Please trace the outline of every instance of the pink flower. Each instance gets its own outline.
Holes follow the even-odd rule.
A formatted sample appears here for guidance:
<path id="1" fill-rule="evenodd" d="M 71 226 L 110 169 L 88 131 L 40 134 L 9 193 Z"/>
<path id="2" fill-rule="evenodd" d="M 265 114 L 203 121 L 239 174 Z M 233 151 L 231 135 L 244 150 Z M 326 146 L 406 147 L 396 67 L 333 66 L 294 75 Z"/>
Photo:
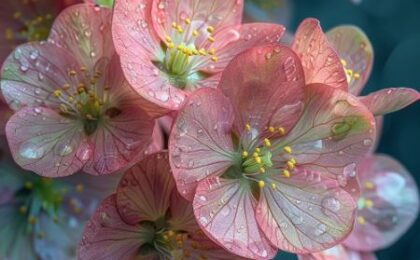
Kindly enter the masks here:
<path id="1" fill-rule="evenodd" d="M 50 28 L 54 19 L 62 10 L 68 6 L 83 1 L 81 0 L 27 0 L 23 1 L 7 1 L 7 3 L 3 3 L 0 12 L 0 65 L 13 49 L 20 44 L 30 41 L 37 41 L 47 39 Z"/>
<path id="2" fill-rule="evenodd" d="M 185 98 L 193 90 L 204 87 L 216 87 L 219 81 L 221 73 L 231 59 L 239 53 L 251 47 L 258 45 L 277 42 L 280 38 L 284 31 L 284 27 L 279 25 L 259 23 L 247 24 L 241 24 L 243 0 L 228 1 L 222 0 L 196 1 L 176 0 L 123 0 L 115 2 L 113 22 L 113 33 L 116 49 L 121 58 L 123 70 L 128 81 L 139 94 L 159 107 L 151 110 L 155 112 L 173 110 L 178 110 Z"/>
<path id="3" fill-rule="evenodd" d="M 70 175 L 80 170 L 96 175 L 113 173 L 137 162 L 152 142 L 152 134 L 155 122 L 142 110 L 143 102 L 128 85 L 121 70 L 118 57 L 115 53 L 111 37 L 111 10 L 99 8 L 89 4 L 81 4 L 68 7 L 54 22 L 48 42 L 37 42 L 25 44 L 17 47 L 4 63 L 2 70 L 1 89 L 8 104 L 16 112 L 7 123 L 6 132 L 9 144 L 15 161 L 24 168 L 48 177 L 56 177 Z"/>
<path id="4" fill-rule="evenodd" d="M 162 258 L 187 259 L 196 259 L 207 257 L 211 259 L 235 259 L 235 257 L 221 249 L 205 237 L 195 221 L 191 205 L 178 194 L 172 177 L 167 152 L 161 152 L 149 156 L 126 172 L 120 182 L 116 193 L 104 200 L 85 228 L 78 254 L 79 259 L 158 259 Z"/>
<path id="5" fill-rule="evenodd" d="M 290 252 L 303 253 L 319 251 L 339 243 L 349 234 L 353 226 L 358 188 L 354 172 L 358 160 L 368 152 L 375 136 L 375 122 L 371 113 L 353 96 L 342 90 L 332 81 L 333 86 L 315 82 L 315 78 L 324 81 L 324 76 L 312 73 L 312 84 L 305 85 L 304 69 L 299 58 L 292 49 L 279 45 L 269 45 L 262 47 L 256 47 L 239 55 L 227 66 L 218 89 L 204 89 L 192 94 L 179 113 L 171 133 L 169 146 L 170 160 L 178 189 L 184 197 L 193 202 L 195 216 L 204 232 L 218 244 L 243 257 L 263 259 L 274 257 L 277 248 Z M 326 67 L 319 71 L 327 71 Z"/>
<path id="6" fill-rule="evenodd" d="M 317 253 L 316 253 L 305 255 L 299 255 L 298 258 L 300 260 L 375 260 L 377 259 L 374 254 L 366 252 L 361 252 L 355 251 L 345 247 L 342 245 L 338 245 L 334 247 Z"/>

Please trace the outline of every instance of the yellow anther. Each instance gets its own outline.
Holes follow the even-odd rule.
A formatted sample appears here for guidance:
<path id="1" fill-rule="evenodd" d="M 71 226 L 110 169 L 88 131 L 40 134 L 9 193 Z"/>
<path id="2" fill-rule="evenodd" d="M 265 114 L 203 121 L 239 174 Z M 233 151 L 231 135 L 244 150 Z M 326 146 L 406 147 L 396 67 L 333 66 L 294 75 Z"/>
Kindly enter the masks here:
<path id="1" fill-rule="evenodd" d="M 176 29 L 178 26 L 176 22 L 173 22 L 172 24 L 172 28 Z"/>
<path id="2" fill-rule="evenodd" d="M 262 161 L 260 157 L 255 157 L 255 161 L 259 164 L 261 164 Z"/>
<path id="3" fill-rule="evenodd" d="M 360 78 L 360 74 L 358 73 L 354 73 L 353 77 L 355 78 L 353 79 L 357 79 L 356 80 Z"/>
<path id="4" fill-rule="evenodd" d="M 214 56 L 212 56 L 211 59 L 213 62 L 217 62 L 218 61 L 218 57 Z"/>
<path id="5" fill-rule="evenodd" d="M 183 21 L 186 22 L 184 23 L 188 25 L 192 23 L 191 22 L 190 18 L 187 18 Z"/>
<path id="6" fill-rule="evenodd" d="M 19 212 L 22 214 L 26 214 L 28 209 L 27 208 L 27 207 L 23 205 L 19 208 Z"/>
<path id="7" fill-rule="evenodd" d="M 368 199 L 367 198 L 364 202 L 367 208 L 371 208 L 373 205 L 374 204 L 372 200 Z"/>
<path id="8" fill-rule="evenodd" d="M 276 189 L 276 187 L 277 187 L 275 183 L 271 183 L 271 185 L 272 189 Z"/>
<path id="9" fill-rule="evenodd" d="M 58 98 L 62 96 L 62 94 L 61 90 L 55 90 L 53 93 L 56 98 Z"/>
<path id="10" fill-rule="evenodd" d="M 271 143 L 269 139 L 267 138 L 266 137 L 263 141 L 265 147 L 271 147 Z"/>
<path id="11" fill-rule="evenodd" d="M 290 170 L 293 170 L 295 168 L 295 164 L 290 160 L 288 162 L 287 160 L 287 165 Z"/>
<path id="12" fill-rule="evenodd" d="M 80 69 L 81 72 L 86 72 L 87 70 L 88 69 L 84 66 L 81 66 Z"/>
<path id="13" fill-rule="evenodd" d="M 65 90 L 71 89 L 70 88 L 70 84 L 66 84 L 68 83 L 65 84 L 61 87 Z"/>
<path id="14" fill-rule="evenodd" d="M 170 43 L 171 41 L 172 43 L 172 40 L 170 36 L 166 35 L 165 38 L 166 42 Z"/>
<path id="15" fill-rule="evenodd" d="M 273 126 L 269 126 L 271 127 L 268 127 L 268 131 L 271 133 L 275 132 L 275 128 Z"/>
<path id="16" fill-rule="evenodd" d="M 279 127 L 278 130 L 281 136 L 282 134 L 282 136 L 285 135 L 285 129 L 283 127 Z"/>
<path id="17" fill-rule="evenodd" d="M 265 168 L 261 167 L 259 170 L 260 173 L 265 173 L 266 172 Z"/>
<path id="18" fill-rule="evenodd" d="M 255 158 L 259 157 L 259 152 L 255 151 L 252 156 Z"/>
<path id="19" fill-rule="evenodd" d="M 364 184 L 365 188 L 369 189 L 373 189 L 375 187 L 374 183 L 373 183 L 370 181 L 366 181 Z"/>
<path id="20" fill-rule="evenodd" d="M 208 25 L 207 30 L 209 33 L 213 33 L 214 31 L 214 27 L 210 26 L 209 27 Z"/>
<path id="21" fill-rule="evenodd" d="M 347 68 L 346 73 L 350 78 L 353 76 L 353 70 L 349 69 L 348 70 Z"/>
<path id="22" fill-rule="evenodd" d="M 194 55 L 199 55 L 199 54 L 198 50 L 194 49 L 192 51 Z"/>
<path id="23" fill-rule="evenodd" d="M 358 216 L 357 219 L 358 223 L 362 225 L 364 225 L 366 222 L 365 218 L 361 216 Z"/>
<path id="24" fill-rule="evenodd" d="M 168 232 L 168 236 L 171 237 L 172 237 L 176 234 L 175 233 L 173 230 L 169 230 Z"/>
<path id="25" fill-rule="evenodd" d="M 215 38 L 211 36 L 209 36 L 208 38 L 208 42 L 209 41 L 213 43 L 215 42 Z"/>
<path id="26" fill-rule="evenodd" d="M 26 183 L 25 181 L 24 187 L 27 189 L 32 189 L 33 187 L 33 183 L 28 181 Z"/>
<path id="27" fill-rule="evenodd" d="M 247 132 L 251 131 L 251 127 L 250 124 L 247 123 L 245 126 L 246 131 L 249 131 Z"/>
<path id="28" fill-rule="evenodd" d="M 261 151 L 261 149 L 257 147 L 255 150 L 256 153 L 260 153 Z"/>
<path id="29" fill-rule="evenodd" d="M 262 188 L 265 186 L 265 182 L 261 180 L 259 182 L 258 180 L 258 185 L 261 189 Z"/>
<path id="30" fill-rule="evenodd" d="M 61 112 L 66 113 L 68 113 L 68 109 L 67 108 L 64 104 L 60 104 L 60 108 Z"/>
<path id="31" fill-rule="evenodd" d="M 169 49 L 173 49 L 174 47 L 174 43 L 171 42 L 167 44 L 167 46 Z"/>
<path id="32" fill-rule="evenodd" d="M 293 157 L 290 159 L 291 162 L 296 165 L 297 162 L 296 161 Z"/>
<path id="33" fill-rule="evenodd" d="M 83 192 L 84 188 L 84 185 L 82 184 L 77 184 L 75 188 L 77 190 L 75 191 L 79 193 Z"/>
<path id="34" fill-rule="evenodd" d="M 289 178 L 290 176 L 290 172 L 287 170 L 283 170 L 283 172 L 282 172 L 285 177 Z"/>
<path id="35" fill-rule="evenodd" d="M 176 28 L 176 31 L 179 33 L 183 33 L 184 31 L 181 26 L 178 25 Z"/>
<path id="36" fill-rule="evenodd" d="M 168 239 L 170 238 L 166 235 L 163 235 L 163 239 L 166 241 L 170 240 Z"/>
<path id="37" fill-rule="evenodd" d="M 208 53 L 211 55 L 215 55 L 216 50 L 213 48 L 212 48 L 208 50 Z"/>
<path id="38" fill-rule="evenodd" d="M 243 151 L 242 154 L 243 159 L 244 158 L 248 157 L 248 155 L 249 155 L 247 151 Z"/>
<path id="39" fill-rule="evenodd" d="M 36 219 L 35 216 L 31 215 L 32 216 L 29 216 L 27 220 L 29 224 L 33 224 L 32 225 L 36 223 Z"/>
<path id="40" fill-rule="evenodd" d="M 347 64 L 346 60 L 342 59 L 340 61 L 343 66 L 346 67 L 347 65 Z"/>
<path id="41" fill-rule="evenodd" d="M 200 34 L 199 33 L 197 30 L 193 30 L 192 32 L 192 36 L 195 37 L 196 37 Z"/>
<path id="42" fill-rule="evenodd" d="M 77 74 L 77 72 L 73 70 L 70 70 L 68 73 L 69 76 L 76 76 Z"/>
<path id="43" fill-rule="evenodd" d="M 285 153 L 291 154 L 292 152 L 292 148 L 289 146 L 285 146 L 283 149 Z"/>
<path id="44" fill-rule="evenodd" d="M 199 50 L 199 54 L 204 56 L 207 55 L 207 51 L 206 53 L 205 48 L 204 50 L 203 48 Z"/>
<path id="45" fill-rule="evenodd" d="M 89 120 L 96 120 L 96 118 L 95 118 L 90 114 L 86 114 L 85 117 Z"/>

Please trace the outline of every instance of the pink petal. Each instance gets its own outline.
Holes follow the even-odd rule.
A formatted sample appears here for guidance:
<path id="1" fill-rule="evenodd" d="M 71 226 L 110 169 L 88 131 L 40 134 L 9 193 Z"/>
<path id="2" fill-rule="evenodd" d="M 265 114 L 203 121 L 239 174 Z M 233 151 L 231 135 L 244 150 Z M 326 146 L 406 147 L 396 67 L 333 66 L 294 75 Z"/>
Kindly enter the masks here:
<path id="1" fill-rule="evenodd" d="M 346 77 L 339 57 L 323 32 L 318 20 L 312 18 L 308 18 L 303 21 L 298 28 L 295 37 L 292 49 L 300 56 L 305 74 L 306 84 L 316 83 L 323 83 L 335 88 L 341 89 L 347 91 L 348 87 Z"/>
<path id="2" fill-rule="evenodd" d="M 218 32 L 214 35 L 215 41 L 214 43 L 209 43 L 202 45 L 206 49 L 214 48 L 216 57 L 218 58 L 217 62 L 214 62 L 210 59 L 204 59 L 194 67 L 198 70 L 202 70 L 214 73 L 223 71 L 224 69 L 233 58 L 242 52 L 255 46 L 278 43 L 285 30 L 285 28 L 281 25 L 261 23 L 252 23 L 250 24 L 246 24 L 226 27 Z"/>
<path id="3" fill-rule="evenodd" d="M 356 205 L 351 195 L 342 189 L 334 178 L 327 177 L 318 172 L 299 169 L 294 172 L 289 179 L 279 174 L 273 175 L 267 178 L 266 183 L 275 184 L 274 188 L 269 186 L 262 189 L 256 213 L 257 220 L 260 227 L 271 243 L 282 250 L 295 253 L 308 253 L 323 250 L 337 244 L 342 240 L 350 233 L 353 226 Z"/>
<path id="4" fill-rule="evenodd" d="M 69 51 L 81 64 L 91 69 L 100 58 L 107 57 L 111 58 L 115 52 L 111 35 L 111 10 L 87 4 L 79 4 L 71 6 L 63 11 L 55 20 L 49 37 L 49 41 L 58 45 Z"/>
<path id="5" fill-rule="evenodd" d="M 60 102 L 53 94 L 54 90 L 61 89 L 63 85 L 74 80 L 68 75 L 68 71 L 73 70 L 79 70 L 80 66 L 73 56 L 64 50 L 50 43 L 29 43 L 17 47 L 13 53 L 7 59 L 3 65 L 2 72 L 1 88 L 5 99 L 9 105 L 13 110 L 17 110 L 26 105 L 33 106 L 39 106 L 44 104 L 50 107 L 58 108 Z"/>
<path id="6" fill-rule="evenodd" d="M 219 87 L 232 103 L 235 110 L 236 118 L 235 126 L 237 133 L 241 133 L 244 129 L 247 123 L 257 130 L 261 130 L 265 128 L 271 120 L 277 121 L 278 126 L 287 127 L 287 130 L 294 125 L 301 111 L 300 109 L 284 109 L 293 106 L 298 106 L 303 102 L 304 88 L 304 78 L 303 71 L 298 58 L 290 48 L 278 45 L 268 45 L 253 48 L 238 55 L 226 68 L 223 74 Z M 280 115 L 275 113 L 280 110 L 283 111 L 282 116 L 282 120 L 275 120 Z"/>
<path id="7" fill-rule="evenodd" d="M 371 253 L 365 253 L 354 251 L 345 247 L 341 245 L 337 245 L 337 246 L 331 248 L 320 252 L 310 254 L 302 255 L 298 255 L 298 259 L 301 260 L 376 260 L 375 254 Z"/>
<path id="8" fill-rule="evenodd" d="M 175 188 L 171 194 L 170 201 L 170 211 L 171 219 L 168 221 L 172 228 L 176 230 L 183 230 L 192 233 L 196 232 L 200 230 L 195 218 L 192 207 L 191 202 L 185 200 L 179 192 Z M 211 241 L 204 236 L 206 240 Z"/>
<path id="9" fill-rule="evenodd" d="M 119 184 L 116 196 L 118 209 L 122 218 L 125 222 L 133 225 L 142 221 L 154 221 L 162 217 L 164 217 L 169 207 L 169 203 L 170 197 L 175 186 L 173 181 L 169 164 L 167 151 L 148 156 L 125 173 Z"/>
<path id="10" fill-rule="evenodd" d="M 7 104 L 2 101 L 0 96 L 0 135 L 4 135 L 5 133 L 5 129 L 6 123 L 11 116 L 12 116 L 13 112 L 7 105 Z"/>
<path id="11" fill-rule="evenodd" d="M 233 164 L 233 147 L 231 135 L 231 129 L 233 121 L 233 110 L 226 98 L 217 90 L 206 88 L 198 90 L 192 94 L 183 107 L 179 112 L 171 132 L 169 143 L 170 162 L 178 189 L 185 198 L 191 201 L 194 195 L 194 191 L 199 181 L 209 176 L 215 176 L 221 174 Z"/>
<path id="12" fill-rule="evenodd" d="M 299 121 L 289 134 L 280 143 L 291 146 L 293 151 L 292 155 L 300 166 L 307 169 L 311 169 L 337 179 L 342 187 L 349 192 L 356 198 L 358 195 L 358 185 L 355 172 L 356 163 L 369 153 L 374 142 L 376 132 L 375 121 L 374 117 L 358 99 L 344 91 L 321 84 L 313 84 L 306 87 L 306 107 Z"/>
<path id="13" fill-rule="evenodd" d="M 390 89 L 385 89 L 372 93 L 367 96 L 361 98 L 361 100 L 369 109 L 375 116 L 383 115 L 397 111 L 419 100 L 420 98 L 420 93 L 413 89 L 407 88 L 388 88 Z"/>
<path id="14" fill-rule="evenodd" d="M 356 26 L 339 26 L 332 29 L 326 33 L 329 41 L 336 51 L 344 63 L 347 76 L 347 81 L 349 84 L 349 92 L 355 95 L 359 95 L 369 78 L 372 68 L 374 56 L 372 45 L 364 32 Z"/>
<path id="15" fill-rule="evenodd" d="M 122 113 L 107 120 L 102 127 L 101 124 L 91 138 L 89 144 L 83 148 L 85 155 L 91 154 L 90 160 L 86 164 L 83 169 L 86 172 L 95 175 L 99 175 L 110 174 L 131 166 L 139 161 L 143 157 L 149 146 L 153 142 L 152 135 L 155 122 L 142 110 L 136 102 L 125 101 L 127 102 L 119 104 L 118 108 Z"/>
<path id="16" fill-rule="evenodd" d="M 152 136 L 153 140 L 152 143 L 145 152 L 147 154 L 151 154 L 163 150 L 164 146 L 165 139 L 163 131 L 158 122 L 156 121 Z"/>
<path id="17" fill-rule="evenodd" d="M 206 235 L 219 245 L 223 247 L 230 252 L 246 258 L 259 259 L 270 259 L 275 256 L 276 251 L 269 243 L 259 229 L 256 221 L 255 210 L 257 203 L 252 194 L 248 185 L 243 187 L 241 183 L 237 180 L 218 179 L 220 177 L 214 177 L 200 182 L 197 188 L 193 203 L 194 213 L 199 224 Z"/>
<path id="18" fill-rule="evenodd" d="M 409 173 L 400 163 L 388 156 L 381 155 L 370 157 L 361 162 L 358 168 L 362 190 L 361 196 L 358 203 L 358 221 L 356 221 L 355 227 L 349 238 L 345 241 L 345 245 L 353 249 L 363 251 L 372 251 L 388 247 L 400 238 L 414 222 L 418 214 L 419 208 L 419 196 L 417 187 L 415 182 Z M 359 218 L 363 218 L 362 223 Z"/>
<path id="19" fill-rule="evenodd" d="M 20 110 L 11 117 L 6 127 L 6 132 L 10 148 L 15 161 L 22 167 L 27 170 L 33 171 L 40 175 L 48 177 L 60 177 L 70 175 L 82 168 L 84 162 L 79 158 L 80 152 L 79 144 L 84 141 L 83 126 L 76 121 L 69 119 L 63 117 L 54 111 L 46 108 L 38 107 L 28 107 Z"/>
<path id="20" fill-rule="evenodd" d="M 216 0 L 197 1 L 191 0 L 172 0 L 168 1 L 154 0 L 152 9 L 153 25 L 156 30 L 163 41 L 165 40 L 165 35 L 169 35 L 172 30 L 172 23 L 175 22 L 183 26 L 186 18 L 189 18 L 194 28 L 198 28 L 204 32 L 206 31 L 208 26 L 214 27 L 216 31 L 220 30 L 225 27 L 240 24 L 242 19 L 243 4 L 243 0 L 232 1 Z"/>
<path id="21" fill-rule="evenodd" d="M 147 241 L 145 236 L 148 232 L 141 226 L 133 225 L 129 225 L 122 220 L 116 208 L 116 200 L 115 195 L 113 195 L 104 200 L 91 219 L 85 227 L 84 233 L 82 237 L 78 251 L 78 259 L 103 259 L 107 258 L 116 259 L 133 259 L 137 254 L 139 247 Z"/>

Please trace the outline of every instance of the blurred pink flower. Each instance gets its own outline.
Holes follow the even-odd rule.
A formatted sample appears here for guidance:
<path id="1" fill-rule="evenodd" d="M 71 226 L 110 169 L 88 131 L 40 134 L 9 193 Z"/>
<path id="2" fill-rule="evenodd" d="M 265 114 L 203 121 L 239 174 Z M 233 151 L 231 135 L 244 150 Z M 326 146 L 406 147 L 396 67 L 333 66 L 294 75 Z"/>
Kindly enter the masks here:
<path id="1" fill-rule="evenodd" d="M 192 94 L 180 111 L 172 131 L 169 144 L 170 160 L 178 189 L 185 198 L 192 200 L 196 218 L 206 234 L 216 242 L 230 251 L 244 257 L 263 259 L 274 257 L 277 248 L 290 252 L 303 253 L 319 251 L 339 243 L 349 234 L 353 226 L 358 188 L 358 184 L 354 173 L 357 161 L 369 152 L 375 136 L 375 122 L 373 116 L 359 100 L 345 91 L 346 81 L 327 81 L 332 86 L 325 84 L 327 68 L 321 67 L 322 74 L 311 73 L 312 81 L 305 80 L 302 61 L 292 49 L 279 45 L 270 45 L 262 47 L 256 47 L 239 55 L 229 64 L 224 72 L 218 89 L 204 89 Z"/>
<path id="2" fill-rule="evenodd" d="M 277 42 L 284 32 L 284 27 L 280 25 L 259 23 L 241 24 L 243 5 L 243 0 L 227 1 L 223 0 L 193 1 L 176 0 L 172 1 L 162 0 L 124 0 L 115 2 L 113 22 L 113 36 L 117 51 L 121 58 L 124 73 L 132 87 L 143 97 L 157 105 L 151 112 L 167 112 L 171 110 L 177 110 L 191 91 L 203 87 L 216 87 L 220 79 L 221 73 L 229 61 L 237 54 L 251 47 L 258 45 Z"/>
<path id="3" fill-rule="evenodd" d="M 149 156 L 126 172 L 121 180 L 116 193 L 104 200 L 86 227 L 79 249 L 78 255 L 79 259 L 156 259 L 160 258 L 189 259 L 235 259 L 235 257 L 226 252 L 206 238 L 195 221 L 191 205 L 177 193 L 171 172 L 167 152 L 161 152 Z"/>
<path id="4" fill-rule="evenodd" d="M 342 245 L 338 245 L 334 247 L 317 253 L 316 253 L 304 255 L 299 255 L 298 258 L 300 260 L 375 260 L 377 259 L 374 254 L 367 252 L 361 252 L 355 251 L 345 247 Z"/>
<path id="5" fill-rule="evenodd" d="M 153 141 L 152 134 L 155 123 L 143 110 L 143 101 L 128 85 L 121 70 L 118 56 L 115 53 L 111 37 L 111 10 L 95 7 L 90 4 L 81 4 L 71 6 L 61 13 L 54 23 L 47 42 L 37 42 L 25 44 L 17 47 L 4 63 L 2 70 L 1 88 L 5 99 L 11 108 L 17 112 L 7 122 L 6 131 L 9 144 L 15 160 L 19 165 L 40 175 L 50 177 L 57 177 L 70 175 L 80 170 L 91 174 L 98 175 L 113 173 L 138 162 Z"/>
<path id="6" fill-rule="evenodd" d="M 63 9 L 72 4 L 82 2 L 82 0 L 12 0 L 2 4 L 0 11 L 0 65 L 14 48 L 20 44 L 32 41 L 46 40 L 48 36 L 53 20 Z"/>

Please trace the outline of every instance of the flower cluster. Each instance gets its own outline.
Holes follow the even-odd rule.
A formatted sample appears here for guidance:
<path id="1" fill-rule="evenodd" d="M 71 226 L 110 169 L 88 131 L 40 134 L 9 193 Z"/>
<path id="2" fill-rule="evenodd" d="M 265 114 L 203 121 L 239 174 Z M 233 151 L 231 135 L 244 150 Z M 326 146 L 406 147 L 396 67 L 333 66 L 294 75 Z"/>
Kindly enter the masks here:
<path id="1" fill-rule="evenodd" d="M 419 100 L 420 93 L 408 88 L 385 89 L 365 96 L 359 96 L 370 75 L 373 62 L 373 49 L 366 35 L 358 28 L 351 26 L 337 26 L 325 34 L 316 19 L 308 18 L 301 23 L 289 45 L 282 39 L 285 29 L 282 25 L 267 23 L 242 23 L 243 0 L 105 0 L 69 1 L 21 0 L 16 10 L 2 9 L 0 31 L 4 31 L 6 48 L 0 52 L 1 68 L 0 133 L 7 138 L 7 146 L 3 139 L 0 147 L 10 149 L 11 156 L 3 149 L 0 158 L 0 222 L 7 227 L 0 231 L 0 238 L 13 237 L 0 245 L 0 258 L 15 259 L 103 259 L 271 259 L 281 250 L 297 254 L 302 259 L 333 259 L 374 258 L 372 252 L 392 244 L 409 228 L 417 216 L 419 205 L 417 188 L 409 173 L 394 158 L 373 154 L 379 139 L 382 116 L 401 109 Z"/>

